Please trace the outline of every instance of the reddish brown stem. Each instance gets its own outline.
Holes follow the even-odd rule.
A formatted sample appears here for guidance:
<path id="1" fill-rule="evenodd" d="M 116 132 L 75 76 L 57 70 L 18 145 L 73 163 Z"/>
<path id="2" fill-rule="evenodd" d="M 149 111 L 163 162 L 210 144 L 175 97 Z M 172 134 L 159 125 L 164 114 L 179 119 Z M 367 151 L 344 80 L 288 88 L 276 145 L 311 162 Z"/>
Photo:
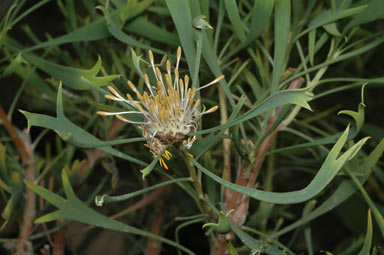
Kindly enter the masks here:
<path id="1" fill-rule="evenodd" d="M 35 181 L 35 165 L 34 158 L 33 149 L 28 137 L 20 137 L 17 132 L 15 127 L 13 125 L 9 120 L 5 112 L 0 105 L 0 117 L 4 125 L 11 137 L 20 155 L 25 171 L 25 180 L 32 183 Z M 15 255 L 24 255 L 26 252 L 26 245 L 29 238 L 31 232 L 32 224 L 36 211 L 35 202 L 36 204 L 36 196 L 34 192 L 27 187 L 26 189 L 25 204 L 25 208 L 23 220 L 20 232 L 15 251 L 12 253 Z"/>
<path id="2" fill-rule="evenodd" d="M 236 209 L 231 216 L 231 222 L 240 228 L 245 222 L 248 213 L 249 205 L 249 197 L 234 191 L 227 191 L 225 196 L 226 208 L 227 211 L 234 209 Z M 246 178 L 246 166 L 239 170 L 237 175 L 236 184 L 252 188 L 256 188 L 256 181 L 261 169 L 265 156 L 262 156 L 253 163 L 249 178 Z M 218 234 L 214 242 L 215 248 L 214 255 L 222 255 L 226 254 L 227 248 L 227 242 L 234 238 L 234 233 L 230 232 L 226 236 Z M 284 125 L 280 124 L 263 140 L 256 152 L 256 157 L 265 154 L 269 149 L 275 139 L 278 132 L 282 127 Z M 281 111 L 282 107 L 278 107 L 275 115 L 271 116 L 268 120 L 268 125 L 265 132 L 266 133 L 270 132 L 270 130 L 274 125 Z M 305 81 L 301 77 L 291 82 L 289 88 L 292 89 L 298 88 Z"/>
<path id="3" fill-rule="evenodd" d="M 19 137 L 15 128 L 11 122 L 9 121 L 7 116 L 5 112 L 2 107 L 1 105 L 0 108 L 0 118 L 2 121 L 6 129 L 14 143 L 21 157 L 23 163 L 27 163 L 29 161 L 30 157 L 22 141 Z"/>
<path id="4" fill-rule="evenodd" d="M 157 201 L 157 212 L 154 216 L 151 231 L 153 234 L 157 235 L 159 234 L 161 229 L 161 225 L 164 219 L 164 202 L 162 199 Z M 161 242 L 152 238 L 150 238 L 147 244 L 146 255 L 159 255 L 161 251 L 162 246 Z"/>
<path id="5" fill-rule="evenodd" d="M 64 237 L 65 229 L 62 229 L 55 233 L 54 237 L 53 254 L 54 255 L 64 255 Z M 62 224 L 60 223 L 59 223 L 57 224 Z"/>

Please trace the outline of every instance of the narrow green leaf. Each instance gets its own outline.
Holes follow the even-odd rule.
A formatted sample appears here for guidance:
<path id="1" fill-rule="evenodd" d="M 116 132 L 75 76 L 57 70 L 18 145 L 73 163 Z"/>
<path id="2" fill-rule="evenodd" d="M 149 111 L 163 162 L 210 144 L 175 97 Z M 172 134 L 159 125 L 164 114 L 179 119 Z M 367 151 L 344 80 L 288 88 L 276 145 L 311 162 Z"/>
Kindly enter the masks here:
<path id="1" fill-rule="evenodd" d="M 126 233 L 134 234 L 154 239 L 175 247 L 189 254 L 194 254 L 193 252 L 181 245 L 170 240 L 143 230 L 124 224 L 103 215 L 89 207 L 75 196 L 70 196 L 67 200 L 40 186 L 30 183 L 26 183 L 28 187 L 35 191 L 39 195 L 54 205 L 59 209 L 56 213 L 49 215 L 45 220 L 53 219 L 58 216 L 71 220 L 82 222 L 91 225 Z M 65 184 L 69 178 L 64 170 L 61 175 L 67 180 L 62 179 Z M 44 218 L 40 218 L 39 221 L 43 221 Z M 69 182 L 64 185 L 70 185 Z M 67 187 L 67 189 L 72 189 L 71 187 Z"/>
<path id="2" fill-rule="evenodd" d="M 16 9 L 17 5 L 18 4 L 12 4 L 9 8 L 8 10 L 5 10 L 6 12 L 4 19 L 2 20 L 0 34 L 0 48 L 2 48 L 3 44 L 7 37 L 7 33 L 11 28 L 12 26 L 8 24 L 9 20 L 10 17 L 12 12 Z"/>
<path id="3" fill-rule="evenodd" d="M 246 35 L 244 29 L 243 24 L 241 20 L 239 12 L 236 1 L 234 0 L 224 0 L 225 6 L 235 34 L 237 35 L 241 42 L 245 41 L 246 39 Z"/>
<path id="4" fill-rule="evenodd" d="M 0 178 L 0 188 L 7 192 L 7 193 L 11 193 L 11 190 L 9 186 Z M 5 170 L 6 169 L 0 169 L 3 174 Z"/>
<path id="5" fill-rule="evenodd" d="M 42 77 L 35 71 L 31 73 L 31 68 L 35 67 L 19 65 L 15 72 L 19 77 L 25 80 L 26 79 L 28 80 L 28 84 L 39 94 L 42 95 L 46 95 L 52 98 L 56 97 L 56 92 L 51 88 L 47 82 L 46 83 Z"/>
<path id="6" fill-rule="evenodd" d="M 354 17 L 347 25 L 343 31 L 347 31 L 352 28 L 375 20 L 384 18 L 384 11 L 383 13 L 384 7 L 384 1 L 380 0 L 373 0 L 369 2 L 368 6 L 365 6 L 364 10 Z"/>
<path id="7" fill-rule="evenodd" d="M 213 132 L 227 128 L 246 121 L 254 118 L 263 113 L 285 104 L 293 104 L 298 105 L 310 110 L 311 108 L 307 102 L 313 97 L 310 93 L 307 93 L 306 89 L 296 89 L 294 90 L 287 90 L 278 92 L 271 96 L 267 98 L 262 102 L 238 118 L 235 119 L 217 127 L 212 128 L 195 132 L 198 134 L 204 134 Z"/>
<path id="8" fill-rule="evenodd" d="M 240 240 L 249 248 L 252 249 L 257 249 L 260 251 L 262 251 L 264 242 L 253 238 L 245 232 L 233 225 L 232 224 L 232 229 Z"/>
<path id="9" fill-rule="evenodd" d="M 101 63 L 102 63 L 100 55 L 99 54 L 97 62 L 95 64 L 92 68 L 84 70 L 79 70 L 79 72 L 83 74 L 85 76 L 96 76 L 98 72 L 99 72 L 101 67 Z"/>
<path id="10" fill-rule="evenodd" d="M 349 175 L 356 186 L 360 191 L 365 201 L 369 206 L 372 211 L 378 225 L 380 229 L 382 236 L 384 236 L 384 218 L 382 212 L 380 212 L 380 211 L 367 192 L 354 173 L 352 173 L 348 168 L 344 171 Z"/>
<path id="11" fill-rule="evenodd" d="M 232 56 L 236 55 L 239 51 L 247 46 L 258 38 L 264 30 L 270 20 L 273 9 L 274 4 L 274 0 L 256 0 L 253 7 L 251 17 L 251 23 L 248 35 L 245 41 L 244 41 L 239 44 L 226 55 L 222 60 L 224 62 L 228 61 Z"/>
<path id="12" fill-rule="evenodd" d="M 67 119 L 62 112 L 62 88 L 60 85 L 57 98 L 57 118 L 45 115 L 33 113 L 25 112 L 27 111 L 19 111 L 24 114 L 28 121 L 28 130 L 32 126 L 38 126 L 50 129 L 56 131 L 60 135 L 64 135 L 68 142 L 78 147 L 91 148 L 95 146 L 103 146 L 99 149 L 110 154 L 117 157 L 133 162 L 142 166 L 146 166 L 148 165 L 144 162 L 114 149 L 110 146 L 104 146 L 103 142 L 91 134 L 79 127 L 74 124 Z"/>
<path id="13" fill-rule="evenodd" d="M 291 150 L 296 149 L 306 148 L 323 145 L 335 143 L 340 137 L 342 134 L 341 132 L 334 135 L 329 136 L 321 139 L 291 146 L 288 146 L 270 151 L 258 156 L 258 158 L 273 154 Z M 359 105 L 357 112 L 351 111 L 342 111 L 338 114 L 343 113 L 353 118 L 355 122 L 352 126 L 351 131 L 348 136 L 348 140 L 354 139 L 360 131 L 364 123 L 365 115 L 363 93 L 364 85 L 362 88 L 362 101 Z"/>
<path id="14" fill-rule="evenodd" d="M 207 31 L 203 30 L 204 31 L 200 31 L 202 35 L 202 54 L 205 60 L 212 72 L 216 77 L 223 75 L 222 70 L 221 72 L 220 64 L 208 38 Z M 231 91 L 229 89 L 228 85 L 225 80 L 226 79 L 220 80 L 220 84 L 223 88 L 227 98 L 230 103 L 233 108 L 235 104 L 235 103 L 234 99 L 233 99 Z M 191 6 L 191 10 L 193 10 L 194 15 L 198 16 L 202 14 L 200 9 L 200 5 L 199 1 L 188 1 Z M 194 65 L 196 62 L 196 52 L 195 48 L 193 48 L 194 52 L 194 58 L 195 60 Z M 190 72 L 193 76 L 194 73 L 191 69 Z M 195 71 L 197 70 L 192 69 Z M 189 61 L 188 64 L 189 66 Z"/>
<path id="15" fill-rule="evenodd" d="M 9 13 L 10 12 L 14 9 L 15 6 L 15 12 L 12 12 L 11 20 L 12 18 L 12 20 L 9 25 L 10 28 L 15 26 L 18 22 L 33 12 L 42 6 L 48 3 L 50 1 L 48 0 L 43 0 L 39 1 L 34 5 L 20 13 L 19 12 L 22 6 L 22 4 L 16 3 L 10 7 Z M 8 19 L 9 16 L 7 15 L 6 19 Z"/>
<path id="16" fill-rule="evenodd" d="M 19 200 L 24 199 L 23 197 L 24 193 L 24 189 L 23 185 L 19 184 L 18 185 L 18 186 L 9 187 L 9 191 L 8 191 L 11 195 L 7 202 L 6 203 L 5 208 L 3 208 L 3 213 L 2 211 L 1 215 L 4 220 L 0 227 L 0 231 L 1 231 L 7 226 L 10 221 L 12 216 L 19 207 Z M 1 182 L 4 182 L 1 180 L 0 178 Z"/>
<path id="17" fill-rule="evenodd" d="M 21 64 L 23 60 L 23 59 L 20 52 L 16 57 L 11 60 L 9 65 L 5 68 L 3 74 L 0 76 L 4 77 L 8 76 L 14 72 Z"/>
<path id="18" fill-rule="evenodd" d="M 140 76 L 143 79 L 141 80 L 145 80 L 144 74 L 143 73 L 140 67 L 140 63 L 141 57 L 136 55 L 135 51 L 131 48 L 131 50 L 132 60 L 136 71 Z"/>
<path id="19" fill-rule="evenodd" d="M 0 143 L 0 171 L 3 177 L 7 176 L 7 172 L 8 172 L 7 168 L 6 159 L 6 148 L 7 148 L 4 144 Z M 6 191 L 9 192 L 8 188 L 5 188 Z"/>
<path id="20" fill-rule="evenodd" d="M 138 15 L 143 12 L 150 7 L 154 0 L 150 0 L 136 1 L 135 1 L 130 0 L 126 1 L 123 7 L 118 9 L 118 11 L 121 21 L 123 24 L 128 20 Z"/>
<path id="21" fill-rule="evenodd" d="M 274 65 L 272 77 L 271 90 L 271 94 L 277 91 L 281 76 L 284 70 L 285 62 L 286 52 L 289 42 L 289 33 L 290 25 L 291 7 L 290 0 L 275 0 L 275 31 L 274 54 Z"/>
<path id="22" fill-rule="evenodd" d="M 316 38 L 316 29 L 310 31 L 308 35 L 308 51 L 310 63 L 313 67 L 314 63 L 315 48 Z"/>
<path id="23" fill-rule="evenodd" d="M 65 199 L 58 195 L 49 191 L 50 190 L 45 189 L 42 187 L 32 183 L 25 181 L 25 183 L 30 189 L 34 190 L 37 194 L 41 196 L 54 206 L 58 207 L 66 201 Z"/>
<path id="24" fill-rule="evenodd" d="M 167 5 L 170 12 L 178 33 L 183 50 L 186 57 L 190 73 L 191 78 L 195 72 L 194 63 L 195 65 L 196 52 L 194 42 L 195 41 L 192 23 L 192 19 L 191 15 L 190 4 L 188 0 L 166 0 Z"/>
<path id="25" fill-rule="evenodd" d="M 369 43 L 364 45 L 364 46 L 347 53 L 345 53 L 334 58 L 330 60 L 324 62 L 313 67 L 309 68 L 305 71 L 300 72 L 294 75 L 282 82 L 281 86 L 283 86 L 287 84 L 293 80 L 306 74 L 317 70 L 325 66 L 329 66 L 333 64 L 362 54 L 376 47 L 382 43 L 384 42 L 384 33 L 380 33 L 373 36 L 374 40 L 373 41 Z"/>
<path id="26" fill-rule="evenodd" d="M 308 2 L 305 4 L 301 1 L 292 1 L 292 11 L 293 15 L 292 22 L 293 28 L 298 27 L 300 22 L 306 19 L 303 17 L 304 13 L 304 9 L 306 10 L 311 7 L 309 3 Z"/>
<path id="27" fill-rule="evenodd" d="M 222 129 L 221 131 L 216 134 L 212 133 L 207 136 L 208 137 L 198 139 L 194 144 L 191 149 L 190 152 L 195 155 L 195 159 L 198 159 L 208 151 L 208 150 L 222 139 L 225 129 Z M 236 118 L 245 102 L 246 98 L 245 97 L 241 97 L 238 103 L 234 108 L 231 114 L 228 119 L 229 122 Z"/>
<path id="28" fill-rule="evenodd" d="M 55 221 L 60 219 L 64 219 L 65 217 L 65 216 L 62 212 L 58 211 L 54 211 L 56 212 L 49 213 L 36 219 L 34 222 L 36 224 L 41 224 L 43 223 Z"/>
<path id="29" fill-rule="evenodd" d="M 359 132 L 364 124 L 365 116 L 365 107 L 364 103 L 360 103 L 358 108 L 358 112 L 347 110 L 340 111 L 338 114 L 343 114 L 347 115 L 351 117 L 355 120 L 356 125 L 355 130 L 355 135 Z"/>
<path id="30" fill-rule="evenodd" d="M 23 53 L 22 57 L 29 62 L 50 75 L 54 78 L 63 82 L 67 86 L 74 89 L 79 90 L 87 90 L 91 88 L 89 82 L 96 86 L 105 86 L 113 80 L 119 77 L 119 75 L 109 75 L 101 77 L 96 77 L 92 75 L 95 74 L 100 70 L 101 64 L 101 60 L 99 59 L 95 66 L 89 70 L 82 70 L 77 68 L 64 66 L 56 64 L 38 57 L 29 54 Z M 95 67 L 99 69 L 97 71 Z"/>
<path id="31" fill-rule="evenodd" d="M 255 0 L 252 12 L 251 22 L 248 36 L 246 40 L 248 43 L 252 42 L 259 37 L 259 35 L 263 32 L 265 28 L 268 23 L 272 13 L 274 4 L 274 0 Z"/>
<path id="32" fill-rule="evenodd" d="M 163 28 L 161 28 L 147 19 L 143 17 L 137 17 L 128 23 L 125 27 L 126 30 L 137 35 L 142 36 L 151 40 L 169 45 L 175 48 L 180 45 L 180 42 L 178 37 L 174 34 L 167 31 Z"/>
<path id="33" fill-rule="evenodd" d="M 59 45 L 67 43 L 93 41 L 102 39 L 111 36 L 111 34 L 108 29 L 106 25 L 105 19 L 101 17 L 86 25 L 72 32 L 66 34 L 44 42 L 35 45 L 22 51 L 24 52 L 29 52 L 38 49 L 50 47 Z M 152 0 L 147 0 L 137 4 L 144 9 L 138 8 L 129 15 L 128 14 L 128 19 L 138 14 L 137 11 L 141 11 L 139 13 L 148 7 L 143 5 L 150 4 Z M 114 18 L 119 16 L 118 11 L 114 11 L 110 16 Z M 144 45 L 139 43 L 140 47 Z M 137 42 L 135 39 L 134 41 L 136 44 Z M 154 51 L 158 51 L 156 48 Z M 127 39 L 126 37 L 122 39 Z M 138 45 L 134 47 L 139 47 Z"/>
<path id="34" fill-rule="evenodd" d="M 144 180 L 146 176 L 150 174 L 152 172 L 160 158 L 168 147 L 167 145 L 156 157 L 150 164 L 140 171 L 142 174 L 142 179 Z"/>
<path id="35" fill-rule="evenodd" d="M 341 36 L 341 33 L 339 31 L 335 22 L 331 22 L 333 23 L 329 23 L 325 25 L 323 25 L 323 28 L 330 34 L 334 36 Z"/>
<path id="36" fill-rule="evenodd" d="M 282 250 L 273 244 L 258 240 L 255 239 L 245 232 L 239 228 L 233 225 L 232 224 L 232 229 L 235 233 L 238 238 L 249 248 L 252 250 L 252 254 L 258 254 L 279 255 L 285 255 L 286 253 Z"/>
<path id="37" fill-rule="evenodd" d="M 365 239 L 364 244 L 361 251 L 357 254 L 360 255 L 368 255 L 370 254 L 370 250 L 372 241 L 372 231 L 373 233 L 372 224 L 371 209 L 369 209 L 368 212 L 367 226 L 367 230 Z"/>
<path id="38" fill-rule="evenodd" d="M 5 207 L 1 215 L 4 220 L 0 227 L 0 231 L 1 231 L 6 227 L 8 223 L 13 210 L 15 209 L 14 207 L 15 205 L 14 200 L 15 200 L 13 195 L 12 195 L 7 202 Z"/>
<path id="39" fill-rule="evenodd" d="M 267 192 L 238 185 L 227 181 L 221 178 L 202 166 L 193 158 L 191 160 L 195 166 L 208 176 L 226 187 L 258 200 L 279 204 L 291 204 L 298 203 L 309 200 L 315 196 L 327 186 L 346 162 L 350 160 L 353 155 L 361 148 L 368 139 L 368 138 L 362 139 L 340 156 L 338 156 L 348 137 L 349 127 L 347 128 L 329 153 L 322 166 L 308 186 L 300 190 L 291 192 L 284 192 L 280 193 L 276 192 Z"/>
<path id="40" fill-rule="evenodd" d="M 68 176 L 65 170 L 64 169 L 61 173 L 62 180 L 63 184 L 64 191 L 66 196 L 68 200 L 72 200 L 76 198 L 76 196 L 70 183 L 69 177 Z"/>
<path id="41" fill-rule="evenodd" d="M 308 251 L 308 255 L 314 255 L 313 247 L 312 242 L 311 227 L 309 223 L 308 225 L 306 225 L 304 229 L 304 233 L 306 244 L 306 246 Z M 303 217 L 305 217 L 307 215 L 314 209 L 316 202 L 317 201 L 313 200 L 307 202 L 303 210 Z"/>
<path id="42" fill-rule="evenodd" d="M 355 8 L 344 9 L 340 10 L 335 13 L 333 13 L 331 9 L 323 11 L 310 22 L 307 29 L 306 29 L 298 35 L 297 34 L 296 39 L 299 38 L 305 34 L 319 27 L 335 21 L 361 13 L 367 6 L 368 5 L 361 5 L 363 6 L 353 7 Z"/>
<path id="43" fill-rule="evenodd" d="M 350 179 L 347 179 L 342 181 L 342 182 L 333 194 L 324 202 L 318 207 L 310 213 L 299 220 L 288 226 L 284 228 L 270 236 L 270 238 L 274 238 L 284 234 L 324 214 L 330 211 L 349 198 L 353 194 L 356 192 L 357 188 Z M 354 171 L 359 178 L 359 183 L 364 184 L 372 172 L 373 169 L 377 162 L 380 158 L 384 151 L 384 139 L 382 139 L 375 149 L 371 152 L 369 156 L 365 158 L 359 168 L 354 169 Z"/>
<path id="44" fill-rule="evenodd" d="M 150 50 L 150 49 L 155 52 L 158 53 L 164 54 L 164 51 L 158 49 L 142 43 L 125 33 L 121 30 L 122 24 L 118 24 L 115 18 L 110 14 L 108 6 L 104 7 L 100 6 L 97 8 L 100 9 L 103 13 L 105 18 L 106 26 L 111 35 L 118 40 L 128 45 L 133 47 L 137 47 L 143 49 Z"/>
<path id="45" fill-rule="evenodd" d="M 105 22 L 103 18 L 99 18 L 93 22 L 82 27 L 72 32 L 66 34 L 44 42 L 35 45 L 22 51 L 25 52 L 23 53 L 43 48 L 46 48 L 63 44 L 68 43 L 76 42 L 91 41 L 99 40 L 110 36 L 111 35 L 106 27 Z"/>
<path id="46" fill-rule="evenodd" d="M 204 30 L 203 33 L 203 37 L 202 54 L 204 58 L 212 72 L 216 77 L 223 75 L 220 66 L 218 59 L 213 50 L 210 43 L 209 44 L 208 38 Z M 227 98 L 230 103 L 230 104 L 233 108 L 235 104 L 234 98 L 233 100 L 232 94 L 225 79 L 224 79 L 220 81 L 220 84 L 223 88 Z"/>

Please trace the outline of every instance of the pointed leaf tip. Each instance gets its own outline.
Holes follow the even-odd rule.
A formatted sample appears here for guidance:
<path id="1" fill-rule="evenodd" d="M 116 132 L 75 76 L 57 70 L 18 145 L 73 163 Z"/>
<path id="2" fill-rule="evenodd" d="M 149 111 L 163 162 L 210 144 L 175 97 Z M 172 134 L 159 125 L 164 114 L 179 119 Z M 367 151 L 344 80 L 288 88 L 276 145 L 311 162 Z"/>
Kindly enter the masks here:
<path id="1" fill-rule="evenodd" d="M 30 132 L 31 124 L 28 118 L 28 112 L 20 109 L 18 111 L 24 115 L 27 120 L 27 130 L 28 134 Z"/>
<path id="2" fill-rule="evenodd" d="M 70 183 L 70 181 L 66 171 L 63 168 L 62 173 L 62 179 L 64 190 L 64 191 L 66 195 L 69 200 L 76 198 L 75 194 Z"/>
<path id="3" fill-rule="evenodd" d="M 54 221 L 60 219 L 65 218 L 65 215 L 59 210 L 45 215 L 38 218 L 34 221 L 35 224 L 39 224 Z"/>

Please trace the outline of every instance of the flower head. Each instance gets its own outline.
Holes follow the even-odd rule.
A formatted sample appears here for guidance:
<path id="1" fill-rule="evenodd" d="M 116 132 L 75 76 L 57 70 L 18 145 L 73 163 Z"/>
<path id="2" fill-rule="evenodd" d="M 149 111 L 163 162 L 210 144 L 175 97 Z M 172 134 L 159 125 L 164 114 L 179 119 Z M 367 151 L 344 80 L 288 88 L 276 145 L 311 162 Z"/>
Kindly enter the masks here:
<path id="1" fill-rule="evenodd" d="M 147 74 L 144 75 L 146 85 L 148 92 L 140 93 L 132 82 L 128 80 L 128 84 L 132 91 L 136 94 L 137 100 L 135 100 L 128 92 L 125 99 L 111 86 L 107 87 L 113 95 L 106 95 L 106 98 L 128 104 L 135 110 L 130 111 L 114 112 L 96 112 L 100 115 L 106 116 L 113 115 L 125 122 L 139 125 L 142 131 L 143 136 L 151 138 L 146 145 L 150 150 L 154 157 L 164 151 L 160 158 L 160 164 L 168 169 L 164 159 L 169 160 L 171 156 L 170 152 L 164 149 L 166 145 L 170 145 L 177 144 L 189 149 L 198 137 L 188 137 L 187 135 L 197 130 L 199 121 L 202 115 L 216 111 L 218 107 L 215 106 L 207 110 L 200 111 L 199 107 L 201 103 L 200 99 L 195 98 L 197 91 L 220 81 L 225 76 L 220 76 L 213 81 L 199 88 L 191 88 L 189 75 L 185 75 L 183 79 L 179 77 L 179 66 L 181 55 L 181 48 L 179 47 L 177 51 L 177 61 L 172 73 L 171 63 L 167 59 L 166 66 L 166 73 L 162 74 L 159 68 L 155 66 L 154 59 L 152 51 L 149 51 L 149 60 L 157 83 L 152 85 Z M 143 120 L 139 122 L 130 120 L 122 116 L 132 114 L 141 115 Z"/>

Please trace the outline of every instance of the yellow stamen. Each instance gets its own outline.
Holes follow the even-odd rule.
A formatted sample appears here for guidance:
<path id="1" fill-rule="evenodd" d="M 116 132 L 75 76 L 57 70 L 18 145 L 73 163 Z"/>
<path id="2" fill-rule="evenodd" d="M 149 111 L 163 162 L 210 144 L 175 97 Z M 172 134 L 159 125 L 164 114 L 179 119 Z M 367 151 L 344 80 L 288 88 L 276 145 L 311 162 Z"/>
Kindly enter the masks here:
<path id="1" fill-rule="evenodd" d="M 177 60 L 176 69 L 178 69 L 179 62 L 181 57 L 182 51 L 181 47 L 179 46 L 177 50 Z"/>
<path id="2" fill-rule="evenodd" d="M 170 159 L 169 155 L 168 157 L 165 153 L 161 156 L 168 160 L 170 160 Z"/>
<path id="3" fill-rule="evenodd" d="M 116 101 L 119 101 L 120 99 L 114 96 L 110 95 L 105 95 L 105 98 Z"/>
<path id="4" fill-rule="evenodd" d="M 162 80 L 162 75 L 159 68 L 157 66 L 156 69 L 155 68 L 157 76 L 159 80 Z"/>
<path id="5" fill-rule="evenodd" d="M 144 74 L 145 82 L 149 90 L 151 90 L 150 87 L 151 86 L 150 83 L 149 78 L 147 74 Z"/>
<path id="6" fill-rule="evenodd" d="M 108 112 L 101 111 L 97 111 L 96 114 L 103 116 L 107 116 L 108 114 Z"/>
<path id="7" fill-rule="evenodd" d="M 119 95 L 115 89 L 111 86 L 110 85 L 107 87 L 110 91 L 110 92 L 116 95 Z"/>
<path id="8" fill-rule="evenodd" d="M 171 64 L 169 60 L 167 60 L 166 65 L 167 73 L 170 73 L 171 71 Z"/>
<path id="9" fill-rule="evenodd" d="M 134 84 L 130 81 L 128 81 L 128 84 L 132 91 L 135 91 L 133 92 L 137 93 L 137 90 Z"/>
<path id="10" fill-rule="evenodd" d="M 188 104 L 191 104 L 192 102 L 191 98 L 192 99 L 194 98 L 192 97 L 191 96 L 191 89 L 188 89 L 188 90 L 185 100 L 191 99 L 190 100 L 189 102 L 188 100 Z"/>
<path id="11" fill-rule="evenodd" d="M 194 88 L 192 90 L 191 98 L 193 99 L 195 96 L 197 92 L 197 90 L 198 89 Z"/>
<path id="12" fill-rule="evenodd" d="M 128 92 L 126 95 L 126 96 L 129 101 L 132 102 L 134 101 L 132 97 Z"/>
<path id="13" fill-rule="evenodd" d="M 120 115 L 116 115 L 116 118 L 122 121 L 126 122 L 128 120 L 126 119 Z"/>
<path id="14" fill-rule="evenodd" d="M 184 83 L 182 79 L 179 79 L 179 83 L 181 94 L 184 95 Z"/>
<path id="15" fill-rule="evenodd" d="M 214 106 L 212 107 L 208 110 L 203 113 L 210 113 L 215 112 L 218 108 L 218 106 Z"/>
<path id="16" fill-rule="evenodd" d="M 176 82 L 179 78 L 179 72 L 176 68 L 174 71 L 175 77 Z"/>
<path id="17" fill-rule="evenodd" d="M 165 89 L 164 85 L 161 81 L 157 81 L 157 86 L 162 93 L 164 93 Z"/>
<path id="18" fill-rule="evenodd" d="M 139 103 L 136 103 L 135 106 L 140 112 L 144 112 L 144 109 L 142 107 Z"/>
<path id="19" fill-rule="evenodd" d="M 167 160 L 171 160 L 170 159 L 172 156 L 171 152 L 167 150 L 166 149 L 163 155 Z"/>
<path id="20" fill-rule="evenodd" d="M 210 86 L 216 83 L 217 83 L 223 79 L 224 79 L 224 75 L 222 75 L 220 76 L 211 82 L 205 85 L 200 87 L 199 90 Z"/>
<path id="21" fill-rule="evenodd" d="M 193 110 L 196 110 L 200 104 L 200 99 L 197 99 L 194 105 Z"/>
<path id="22" fill-rule="evenodd" d="M 168 88 L 172 88 L 170 87 L 174 88 L 173 87 L 169 74 L 166 74 L 165 76 L 165 80 Z"/>
<path id="23" fill-rule="evenodd" d="M 151 50 L 149 50 L 148 53 L 150 61 L 151 64 L 154 65 L 154 58 L 153 54 Z"/>
<path id="24" fill-rule="evenodd" d="M 165 168 L 167 171 L 169 169 L 167 165 L 161 156 L 159 160 L 161 166 Z"/>

